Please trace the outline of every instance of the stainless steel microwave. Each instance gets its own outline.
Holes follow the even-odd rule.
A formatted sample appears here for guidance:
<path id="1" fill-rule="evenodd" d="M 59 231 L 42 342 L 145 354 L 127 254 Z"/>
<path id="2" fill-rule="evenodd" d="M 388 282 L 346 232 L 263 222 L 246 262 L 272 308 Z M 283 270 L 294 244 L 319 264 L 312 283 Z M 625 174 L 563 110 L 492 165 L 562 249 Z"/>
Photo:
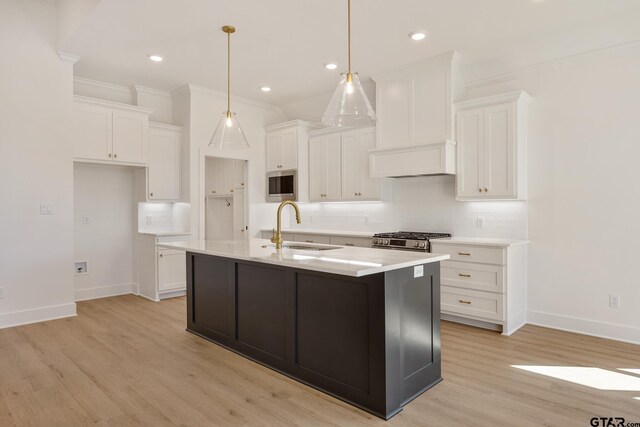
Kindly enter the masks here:
<path id="1" fill-rule="evenodd" d="M 279 202 L 287 200 L 295 201 L 297 198 L 297 170 L 287 170 L 285 171 L 276 171 L 267 173 L 266 192 L 266 202 Z"/>

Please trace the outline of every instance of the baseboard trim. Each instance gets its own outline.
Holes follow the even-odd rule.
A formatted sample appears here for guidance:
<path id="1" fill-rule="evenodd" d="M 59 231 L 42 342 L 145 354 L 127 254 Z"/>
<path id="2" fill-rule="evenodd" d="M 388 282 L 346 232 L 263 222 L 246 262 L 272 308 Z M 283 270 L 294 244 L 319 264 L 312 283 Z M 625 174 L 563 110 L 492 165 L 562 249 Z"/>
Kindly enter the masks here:
<path id="1" fill-rule="evenodd" d="M 640 344 L 640 328 L 636 328 L 628 326 L 573 317 L 531 310 L 527 311 L 527 323 L 534 325 L 601 338 L 625 342 L 633 344 Z"/>
<path id="2" fill-rule="evenodd" d="M 137 294 L 137 284 L 127 283 L 129 284 L 122 284 L 82 289 L 75 290 L 75 298 L 76 302 L 121 295 L 130 294 Z"/>
<path id="3" fill-rule="evenodd" d="M 0 314 L 0 329 L 24 325 L 46 321 L 76 316 L 76 303 L 69 303 L 71 304 L 66 304 L 42 307 Z"/>

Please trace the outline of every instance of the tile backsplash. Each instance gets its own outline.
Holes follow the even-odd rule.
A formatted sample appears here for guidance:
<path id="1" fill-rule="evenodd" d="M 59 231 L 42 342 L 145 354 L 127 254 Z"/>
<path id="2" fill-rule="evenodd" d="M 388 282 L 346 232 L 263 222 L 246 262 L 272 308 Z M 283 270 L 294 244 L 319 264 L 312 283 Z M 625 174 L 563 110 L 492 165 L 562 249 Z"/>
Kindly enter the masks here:
<path id="1" fill-rule="evenodd" d="M 449 232 L 457 236 L 525 239 L 527 235 L 527 206 L 525 201 L 488 201 L 464 202 L 455 200 L 455 176 L 432 176 L 397 179 L 393 180 L 392 199 L 382 202 L 305 203 L 299 204 L 302 216 L 302 225 L 297 225 L 291 216 L 290 228 L 347 230 L 380 232 L 385 231 L 412 231 Z M 483 226 L 478 228 L 478 218 L 482 218 Z"/>
<path id="2" fill-rule="evenodd" d="M 138 231 L 143 232 L 180 232 L 189 230 L 190 210 L 190 205 L 187 203 L 148 203 L 140 202 L 138 205 Z"/>

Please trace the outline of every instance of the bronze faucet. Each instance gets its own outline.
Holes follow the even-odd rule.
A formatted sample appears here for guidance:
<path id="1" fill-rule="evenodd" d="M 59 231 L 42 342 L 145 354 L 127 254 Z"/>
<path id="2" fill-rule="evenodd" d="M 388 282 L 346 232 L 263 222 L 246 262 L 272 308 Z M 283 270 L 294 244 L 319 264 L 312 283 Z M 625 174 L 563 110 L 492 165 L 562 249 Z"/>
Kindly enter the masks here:
<path id="1" fill-rule="evenodd" d="M 290 205 L 294 208 L 297 222 L 299 224 L 301 223 L 300 214 L 299 208 L 298 208 L 297 204 L 292 201 L 287 200 L 282 202 L 279 206 L 277 212 L 277 232 L 274 228 L 272 237 L 271 242 L 275 244 L 276 249 L 281 249 L 283 241 L 281 233 L 281 214 L 282 208 L 286 205 Z"/>

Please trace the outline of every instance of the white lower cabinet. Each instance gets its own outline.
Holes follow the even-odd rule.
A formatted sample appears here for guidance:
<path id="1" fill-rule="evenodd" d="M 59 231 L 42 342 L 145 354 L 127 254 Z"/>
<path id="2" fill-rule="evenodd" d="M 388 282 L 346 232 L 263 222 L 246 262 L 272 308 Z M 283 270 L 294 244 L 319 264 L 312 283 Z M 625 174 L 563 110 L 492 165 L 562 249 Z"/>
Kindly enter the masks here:
<path id="1" fill-rule="evenodd" d="M 138 234 L 138 269 L 139 295 L 154 301 L 186 294 L 186 264 L 185 251 L 159 248 L 155 244 L 176 241 L 189 240 L 189 235 L 171 236 L 161 236 Z"/>
<path id="2" fill-rule="evenodd" d="M 501 329 L 504 335 L 510 335 L 526 323 L 526 243 L 506 246 L 469 245 L 443 241 L 432 241 L 431 253 L 450 254 L 450 260 L 441 262 L 441 310 L 443 319 L 494 329 Z"/>

